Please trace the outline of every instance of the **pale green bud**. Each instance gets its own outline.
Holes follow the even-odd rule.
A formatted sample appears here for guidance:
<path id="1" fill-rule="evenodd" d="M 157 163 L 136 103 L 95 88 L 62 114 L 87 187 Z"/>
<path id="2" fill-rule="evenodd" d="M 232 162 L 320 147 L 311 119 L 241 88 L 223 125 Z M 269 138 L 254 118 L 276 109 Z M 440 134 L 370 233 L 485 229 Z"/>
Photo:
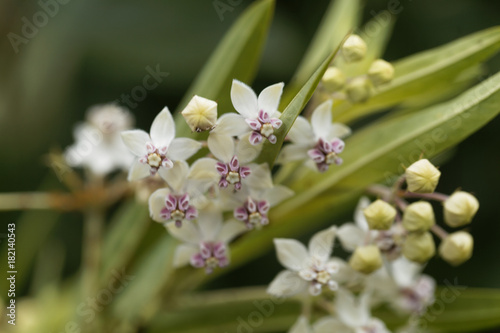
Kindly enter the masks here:
<path id="1" fill-rule="evenodd" d="M 368 75 L 370 79 L 375 86 L 381 85 L 389 82 L 393 79 L 394 75 L 394 67 L 388 62 L 382 59 L 376 59 L 371 65 L 368 71 Z"/>
<path id="2" fill-rule="evenodd" d="M 363 77 L 356 77 L 346 84 L 345 89 L 346 95 L 348 100 L 352 103 L 359 103 L 367 101 L 371 95 L 369 83 L 367 79 Z"/>
<path id="3" fill-rule="evenodd" d="M 346 80 L 344 75 L 342 71 L 339 69 L 335 67 L 329 67 L 324 74 L 322 79 L 322 83 L 326 90 L 330 92 L 334 92 L 339 90 L 343 88 L 344 85 Z"/>
<path id="4" fill-rule="evenodd" d="M 195 95 L 181 113 L 192 131 L 200 132 L 212 129 L 215 125 L 217 118 L 217 102 Z"/>
<path id="5" fill-rule="evenodd" d="M 378 199 L 372 203 L 362 211 L 366 219 L 370 229 L 377 230 L 388 230 L 392 225 L 396 216 L 397 212 L 395 208 L 386 202 L 382 200 Z"/>
<path id="6" fill-rule="evenodd" d="M 361 272 L 365 274 L 369 274 L 379 269 L 382 265 L 382 259 L 380 251 L 378 247 L 374 245 L 369 245 L 367 246 L 361 246 L 356 248 L 349 261 L 349 265 L 355 270 Z"/>
<path id="7" fill-rule="evenodd" d="M 435 253 L 435 244 L 432 235 L 428 232 L 421 233 L 415 232 L 408 235 L 403 245 L 402 254 L 408 259 L 420 263 L 424 263 L 428 261 Z"/>
<path id="8" fill-rule="evenodd" d="M 438 183 L 441 173 L 429 160 L 425 159 L 421 159 L 410 166 L 406 170 L 405 174 L 406 180 L 408 187 L 408 192 L 421 193 L 433 193 Z"/>
<path id="9" fill-rule="evenodd" d="M 475 215 L 479 207 L 479 202 L 474 196 L 469 193 L 461 191 L 457 191 L 450 196 L 444 203 L 444 219 L 446 224 L 451 227 L 459 227 L 470 223 L 472 219 Z"/>
<path id="10" fill-rule="evenodd" d="M 430 229 L 435 223 L 435 218 L 432 206 L 429 202 L 423 201 L 418 201 L 407 206 L 407 208 L 405 209 L 402 222 L 405 229 L 409 231 L 426 231 Z"/>
<path id="11" fill-rule="evenodd" d="M 342 54 L 347 62 L 353 62 L 362 60 L 365 57 L 367 49 L 367 45 L 361 37 L 353 34 L 354 35 L 350 35 L 342 46 Z"/>
<path id="12" fill-rule="evenodd" d="M 442 258 L 446 261 L 452 265 L 456 266 L 461 264 L 471 258 L 473 249 L 473 240 L 472 236 L 468 233 L 463 231 L 459 231 L 451 234 L 443 240 L 439 248 L 439 253 Z"/>

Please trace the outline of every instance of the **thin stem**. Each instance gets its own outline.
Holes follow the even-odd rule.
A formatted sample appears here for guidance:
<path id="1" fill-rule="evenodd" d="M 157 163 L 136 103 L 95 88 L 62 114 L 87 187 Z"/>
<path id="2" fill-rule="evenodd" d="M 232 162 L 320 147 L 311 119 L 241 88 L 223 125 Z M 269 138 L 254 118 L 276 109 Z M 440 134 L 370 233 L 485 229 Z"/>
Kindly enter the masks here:
<path id="1" fill-rule="evenodd" d="M 367 187 L 365 191 L 370 194 L 375 195 L 382 198 L 383 200 L 388 202 L 391 201 L 392 194 L 390 189 L 388 187 L 381 185 L 376 185 L 378 184 Z"/>
<path id="2" fill-rule="evenodd" d="M 401 194 L 400 195 L 406 198 L 416 198 L 433 200 L 437 201 L 442 202 L 446 201 L 449 197 L 448 195 L 436 192 L 432 193 L 419 193 L 409 192 L 405 192 Z"/>
<path id="3" fill-rule="evenodd" d="M 66 210 L 71 209 L 74 205 L 74 197 L 69 194 L 56 193 L 38 192 L 15 192 L 11 193 L 0 193 L 0 211 L 38 209 L 62 209 Z"/>
<path id="4" fill-rule="evenodd" d="M 437 226 L 436 224 L 431 227 L 431 231 L 436 235 L 442 240 L 444 240 L 447 236 L 448 238 L 448 232 L 447 232 L 442 228 L 438 225 Z"/>

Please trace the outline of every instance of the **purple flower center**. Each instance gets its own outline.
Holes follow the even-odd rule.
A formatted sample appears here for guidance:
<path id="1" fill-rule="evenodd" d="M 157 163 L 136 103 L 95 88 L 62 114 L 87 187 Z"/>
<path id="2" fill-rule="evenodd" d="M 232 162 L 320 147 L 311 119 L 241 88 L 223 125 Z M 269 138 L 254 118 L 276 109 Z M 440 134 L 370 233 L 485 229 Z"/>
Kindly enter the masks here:
<path id="1" fill-rule="evenodd" d="M 249 197 L 245 202 L 243 206 L 239 207 L 234 210 L 234 217 L 239 220 L 244 222 L 249 230 L 259 226 L 267 225 L 269 222 L 267 215 L 270 208 L 269 202 L 264 200 L 262 201 L 256 201 Z"/>
<path id="2" fill-rule="evenodd" d="M 263 138 L 267 138 L 273 145 L 277 142 L 277 138 L 274 134 L 274 130 L 280 128 L 282 124 L 281 120 L 277 118 L 271 118 L 269 114 L 263 110 L 260 110 L 257 119 L 246 119 L 247 123 L 253 131 L 250 136 L 250 143 L 254 145 L 260 144 L 263 140 Z"/>
<path id="3" fill-rule="evenodd" d="M 139 161 L 144 164 L 148 164 L 150 167 L 150 171 L 151 175 L 155 175 L 160 167 L 171 168 L 173 165 L 172 161 L 166 157 L 168 147 L 164 146 L 165 147 L 156 148 L 150 141 L 146 145 L 147 150 L 147 154 L 140 158 Z"/>
<path id="4" fill-rule="evenodd" d="M 234 185 L 235 190 L 240 190 L 242 185 L 241 180 L 247 177 L 252 173 L 249 167 L 240 166 L 237 156 L 233 156 L 230 162 L 226 164 L 221 162 L 216 162 L 216 169 L 221 177 L 218 185 L 222 188 L 226 188 L 229 184 Z"/>
<path id="5" fill-rule="evenodd" d="M 320 172 L 325 172 L 331 164 L 341 165 L 343 160 L 337 155 L 343 151 L 345 144 L 341 139 L 337 138 L 333 139 L 331 142 L 323 140 L 321 137 L 314 148 L 308 151 L 309 157 L 316 163 L 317 167 Z"/>
<path id="6" fill-rule="evenodd" d="M 204 242 L 200 244 L 200 252 L 192 256 L 190 262 L 193 267 L 198 268 L 205 267 L 206 273 L 210 275 L 216 267 L 224 267 L 228 265 L 229 261 L 226 245 L 221 242 Z"/>
<path id="7" fill-rule="evenodd" d="M 190 204 L 190 199 L 187 193 L 183 195 L 177 196 L 170 194 L 166 197 L 165 203 L 165 207 L 160 211 L 160 217 L 165 220 L 174 220 L 177 227 L 182 227 L 182 222 L 184 219 L 189 220 L 195 219 L 197 217 L 198 213 L 195 207 Z"/>

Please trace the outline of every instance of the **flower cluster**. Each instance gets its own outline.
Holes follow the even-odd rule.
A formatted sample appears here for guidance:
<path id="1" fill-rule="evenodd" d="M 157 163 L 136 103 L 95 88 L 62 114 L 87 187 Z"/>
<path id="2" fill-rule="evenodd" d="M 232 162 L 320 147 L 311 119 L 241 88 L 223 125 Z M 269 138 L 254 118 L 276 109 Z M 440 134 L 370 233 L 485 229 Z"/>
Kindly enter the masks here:
<path id="1" fill-rule="evenodd" d="M 364 102 L 369 99 L 372 94 L 373 89 L 388 83 L 394 78 L 394 68 L 390 63 L 382 59 L 375 59 L 369 66 L 366 72 L 361 75 L 347 77 L 342 68 L 347 67 L 352 63 L 357 63 L 365 59 L 367 51 L 367 45 L 360 36 L 354 34 L 349 36 L 342 46 L 341 51 L 343 63 L 333 65 L 326 70 L 321 82 L 321 86 L 324 92 L 332 97 L 346 99 L 352 103 L 359 103 Z"/>

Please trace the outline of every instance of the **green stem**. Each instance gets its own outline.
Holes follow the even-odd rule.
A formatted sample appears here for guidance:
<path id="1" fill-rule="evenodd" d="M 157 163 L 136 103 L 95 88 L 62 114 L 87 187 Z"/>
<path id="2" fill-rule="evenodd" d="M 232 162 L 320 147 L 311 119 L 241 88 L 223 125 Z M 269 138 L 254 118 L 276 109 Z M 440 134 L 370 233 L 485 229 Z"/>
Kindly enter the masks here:
<path id="1" fill-rule="evenodd" d="M 440 193 L 436 192 L 432 193 L 419 193 L 409 192 L 405 192 L 401 195 L 406 198 L 412 198 L 427 199 L 442 202 L 446 201 L 449 197 L 450 196 Z"/>

